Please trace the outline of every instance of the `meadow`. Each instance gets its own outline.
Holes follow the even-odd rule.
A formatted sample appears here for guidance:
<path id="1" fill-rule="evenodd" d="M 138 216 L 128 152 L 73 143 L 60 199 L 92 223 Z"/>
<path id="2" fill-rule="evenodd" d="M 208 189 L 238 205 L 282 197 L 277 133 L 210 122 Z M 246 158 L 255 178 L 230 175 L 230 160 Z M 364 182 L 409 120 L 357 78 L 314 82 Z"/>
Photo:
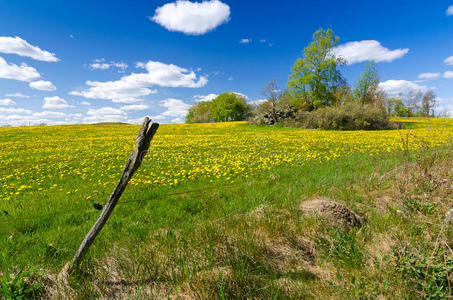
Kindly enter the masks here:
<path id="1" fill-rule="evenodd" d="M 449 119 L 400 119 L 406 129 L 379 131 L 329 131 L 250 126 L 243 122 L 204 124 L 161 125 L 151 145 L 149 153 L 124 194 L 117 209 L 90 251 L 83 265 L 85 272 L 68 284 L 62 293 L 78 298 L 104 295 L 141 296 L 239 297 L 312 297 L 334 293 L 337 287 L 346 287 L 343 296 L 375 296 L 396 291 L 403 296 L 412 295 L 404 289 L 407 282 L 394 283 L 391 271 L 385 279 L 359 273 L 367 259 L 356 244 L 371 246 L 377 232 L 383 236 L 390 225 L 399 230 L 409 225 L 407 220 L 396 220 L 398 207 L 381 215 L 368 207 L 373 203 L 363 200 L 364 194 L 396 188 L 398 179 L 387 179 L 376 185 L 375 179 L 405 163 L 419 159 L 418 153 L 442 158 L 449 177 L 453 131 L 453 121 Z M 139 126 L 118 124 L 0 128 L 0 249 L 0 274 L 14 274 L 23 269 L 36 277 L 51 276 L 57 273 L 72 256 L 78 245 L 99 214 L 93 207 L 93 202 L 104 204 L 119 178 L 123 167 L 133 148 Z M 282 235 L 280 226 L 291 224 L 291 231 L 309 230 L 306 235 L 313 238 L 319 257 L 318 268 L 331 270 L 323 273 L 304 266 L 304 272 L 290 268 L 277 269 L 275 262 L 263 263 L 256 257 L 268 257 L 269 253 L 260 253 L 249 232 L 239 225 L 266 229 L 264 234 Z M 305 219 L 294 226 L 294 208 L 300 201 L 316 196 L 328 196 L 341 200 L 370 218 L 369 229 L 337 231 L 318 220 Z M 414 205 L 414 214 L 440 222 L 439 216 L 448 203 L 440 201 L 431 208 L 424 200 Z M 258 210 L 266 216 L 282 220 L 280 225 L 265 218 L 249 217 Z M 445 262 L 447 281 L 451 283 L 451 263 Z M 426 233 L 420 228 L 411 228 L 420 237 Z M 444 283 L 433 282 L 441 287 L 440 292 L 446 292 Z M 120 284 L 126 279 L 134 279 L 134 284 Z M 110 276 L 120 283 L 113 289 Z M 425 231 L 439 234 L 439 227 Z M 387 286 L 376 282 L 387 279 Z M 101 282 L 93 283 L 93 278 L 102 278 Z M 345 248 L 338 250 L 335 241 Z M 426 290 L 426 285 L 413 291 Z M 322 232 L 317 240 L 315 232 Z M 218 246 L 224 250 L 221 257 Z M 384 239 L 397 239 L 386 235 Z"/>

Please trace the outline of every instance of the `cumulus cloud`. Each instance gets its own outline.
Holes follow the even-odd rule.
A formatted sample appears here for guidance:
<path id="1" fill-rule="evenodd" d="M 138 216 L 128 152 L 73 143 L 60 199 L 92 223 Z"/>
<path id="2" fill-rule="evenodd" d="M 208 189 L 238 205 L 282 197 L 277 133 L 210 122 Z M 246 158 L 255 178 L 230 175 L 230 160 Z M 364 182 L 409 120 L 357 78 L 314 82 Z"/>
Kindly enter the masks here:
<path id="1" fill-rule="evenodd" d="M 262 104 L 266 102 L 267 101 L 269 100 L 263 99 L 257 99 L 259 100 L 254 100 L 247 103 L 255 107 L 257 107 Z"/>
<path id="2" fill-rule="evenodd" d="M 87 101 L 83 101 L 79 104 L 86 106 L 91 106 L 91 103 Z"/>
<path id="3" fill-rule="evenodd" d="M 16 54 L 20 56 L 29 57 L 36 60 L 50 62 L 56 62 L 60 60 L 54 55 L 56 54 L 40 49 L 39 47 L 31 45 L 26 41 L 17 36 L 15 37 L 0 37 L 0 53 L 11 54 Z"/>
<path id="4" fill-rule="evenodd" d="M 110 107 L 102 107 L 104 108 L 94 109 L 89 109 L 87 113 L 88 116 L 83 119 L 87 123 L 113 122 L 122 122 L 126 121 L 127 117 L 127 115 L 123 110 Z"/>
<path id="5" fill-rule="evenodd" d="M 453 78 L 453 71 L 446 71 L 443 75 L 443 77 L 449 79 Z"/>
<path id="6" fill-rule="evenodd" d="M 42 108 L 47 109 L 60 109 L 73 108 L 74 106 L 69 105 L 66 100 L 63 99 L 57 96 L 53 96 L 55 97 L 46 97 L 44 98 L 45 102 Z"/>
<path id="7" fill-rule="evenodd" d="M 391 62 L 404 56 L 409 52 L 409 48 L 403 49 L 390 50 L 382 46 L 379 41 L 371 40 L 365 40 L 361 41 L 350 42 L 339 46 L 335 48 L 333 52 L 337 57 L 341 57 L 345 59 L 349 65 L 366 61 L 385 62 Z"/>
<path id="8" fill-rule="evenodd" d="M 17 80 L 20 81 L 29 82 L 34 80 L 40 78 L 39 72 L 34 68 L 29 66 L 25 63 L 23 63 L 19 66 L 15 64 L 10 64 L 5 61 L 1 56 L 0 59 L 0 78 Z"/>
<path id="9" fill-rule="evenodd" d="M 127 76 L 123 76 L 120 80 L 104 82 L 94 81 L 87 81 L 86 83 L 91 88 L 81 91 L 72 91 L 70 94 L 92 99 L 99 99 L 112 100 L 113 102 L 128 103 L 133 103 L 141 101 L 140 98 L 157 92 L 156 90 L 152 90 L 148 87 L 154 86 L 171 87 L 180 87 L 197 88 L 206 85 L 208 81 L 206 77 L 202 76 L 198 78 L 194 72 L 177 66 L 172 64 L 166 64 L 159 62 L 149 61 L 146 63 L 139 63 L 136 67 L 145 69 L 146 73 L 133 73 Z"/>
<path id="10" fill-rule="evenodd" d="M 453 14 L 453 5 L 452 5 L 448 7 L 447 12 L 446 11 L 447 16 L 452 16 Z"/>
<path id="11" fill-rule="evenodd" d="M 21 93 L 13 93 L 11 94 L 7 94 L 4 96 L 9 97 L 25 98 L 29 98 L 30 97 Z"/>
<path id="12" fill-rule="evenodd" d="M 16 103 L 12 100 L 8 98 L 4 99 L 0 99 L 0 105 L 4 106 L 15 105 Z"/>
<path id="13" fill-rule="evenodd" d="M 252 39 L 244 38 L 240 40 L 239 43 L 242 44 L 248 44 L 252 42 Z"/>
<path id="14" fill-rule="evenodd" d="M 212 93 L 211 94 L 205 95 L 196 95 L 192 98 L 194 98 L 196 102 L 209 101 L 213 100 L 214 99 L 219 95 Z"/>
<path id="15" fill-rule="evenodd" d="M 444 61 L 445 64 L 449 65 L 453 65 L 453 56 L 449 56 L 451 57 L 447 57 Z"/>
<path id="16" fill-rule="evenodd" d="M 438 78 L 440 77 L 440 73 L 423 73 L 419 75 L 418 78 L 421 79 L 429 80 Z"/>
<path id="17" fill-rule="evenodd" d="M 56 87 L 50 81 L 38 80 L 40 81 L 36 81 L 32 82 L 29 84 L 30 88 L 43 91 L 55 91 L 56 89 Z"/>
<path id="18" fill-rule="evenodd" d="M 147 105 L 126 105 L 128 106 L 123 106 L 122 105 L 121 110 L 130 111 L 140 111 L 148 109 L 150 107 Z"/>
<path id="19" fill-rule="evenodd" d="M 165 111 L 159 115 L 151 117 L 153 118 L 151 119 L 158 120 L 164 120 L 169 119 L 174 123 L 182 123 L 181 120 L 183 120 L 186 116 L 191 105 L 188 104 L 181 100 L 172 98 L 168 98 L 170 99 L 160 101 L 159 106 L 166 108 L 166 111 Z"/>
<path id="20" fill-rule="evenodd" d="M 149 19 L 164 27 L 170 31 L 176 31 L 191 35 L 199 35 L 204 34 L 214 29 L 220 25 L 229 21 L 230 11 L 230 7 L 226 4 L 218 0 L 204 1 L 200 3 L 181 0 L 172 3 L 168 3 L 156 9 L 154 16 Z"/>
<path id="21" fill-rule="evenodd" d="M 429 87 L 423 85 L 419 85 L 418 83 L 412 81 L 402 80 L 389 80 L 379 84 L 380 87 L 386 92 L 391 95 L 406 94 L 412 91 L 420 91 L 425 92 L 428 88 Z"/>

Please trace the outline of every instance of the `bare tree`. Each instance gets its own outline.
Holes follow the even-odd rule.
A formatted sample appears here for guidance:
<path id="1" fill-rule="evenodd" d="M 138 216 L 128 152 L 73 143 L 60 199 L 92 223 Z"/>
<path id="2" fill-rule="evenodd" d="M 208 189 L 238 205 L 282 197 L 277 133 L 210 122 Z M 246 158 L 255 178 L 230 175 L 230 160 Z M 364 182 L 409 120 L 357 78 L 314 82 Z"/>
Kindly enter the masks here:
<path id="1" fill-rule="evenodd" d="M 262 91 L 262 93 L 268 100 L 271 106 L 271 117 L 274 125 L 278 120 L 277 111 L 277 109 L 278 100 L 280 92 L 278 86 L 277 80 L 275 79 L 271 79 L 271 80 Z"/>
<path id="2" fill-rule="evenodd" d="M 409 115 L 412 116 L 416 115 L 421 106 L 423 96 L 423 92 L 419 90 L 417 91 L 413 90 L 408 93 L 408 94 L 406 98 L 406 107 L 407 107 L 409 111 Z"/>
<path id="3" fill-rule="evenodd" d="M 424 94 L 422 101 L 422 112 L 423 116 L 428 117 L 434 117 L 434 111 L 436 104 L 437 106 L 437 101 L 436 96 L 433 90 L 430 90 Z"/>

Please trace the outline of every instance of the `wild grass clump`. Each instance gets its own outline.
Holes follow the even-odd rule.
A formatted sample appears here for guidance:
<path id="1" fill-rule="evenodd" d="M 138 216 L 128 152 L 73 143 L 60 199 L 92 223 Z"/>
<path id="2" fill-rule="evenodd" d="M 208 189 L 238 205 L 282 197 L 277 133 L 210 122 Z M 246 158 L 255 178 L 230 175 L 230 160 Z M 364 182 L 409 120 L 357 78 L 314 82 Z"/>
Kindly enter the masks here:
<path id="1" fill-rule="evenodd" d="M 283 125 L 292 123 L 299 127 L 313 129 L 338 130 L 380 130 L 395 129 L 396 127 L 395 123 L 390 122 L 386 111 L 382 108 L 378 107 L 373 104 L 364 104 L 353 102 L 337 106 L 323 107 L 311 112 L 300 111 L 294 120 L 283 121 Z"/>

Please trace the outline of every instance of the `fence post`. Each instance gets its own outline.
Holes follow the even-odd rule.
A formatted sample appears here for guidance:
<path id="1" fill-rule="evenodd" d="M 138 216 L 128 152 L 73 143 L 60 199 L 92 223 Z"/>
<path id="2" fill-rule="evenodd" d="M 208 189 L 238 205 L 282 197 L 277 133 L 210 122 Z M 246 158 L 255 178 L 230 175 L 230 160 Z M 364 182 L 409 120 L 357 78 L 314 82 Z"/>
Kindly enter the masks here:
<path id="1" fill-rule="evenodd" d="M 146 117 L 143 123 L 136 140 L 136 146 L 123 170 L 123 174 L 121 178 L 112 193 L 101 214 L 96 222 L 83 240 L 74 256 L 73 260 L 67 264 L 63 270 L 67 270 L 69 274 L 73 272 L 75 267 L 77 269 L 80 262 L 98 234 L 99 234 L 113 211 L 128 183 L 137 169 L 140 167 L 141 163 L 149 148 L 151 142 L 159 126 L 159 123 L 152 123 L 150 119 Z"/>

